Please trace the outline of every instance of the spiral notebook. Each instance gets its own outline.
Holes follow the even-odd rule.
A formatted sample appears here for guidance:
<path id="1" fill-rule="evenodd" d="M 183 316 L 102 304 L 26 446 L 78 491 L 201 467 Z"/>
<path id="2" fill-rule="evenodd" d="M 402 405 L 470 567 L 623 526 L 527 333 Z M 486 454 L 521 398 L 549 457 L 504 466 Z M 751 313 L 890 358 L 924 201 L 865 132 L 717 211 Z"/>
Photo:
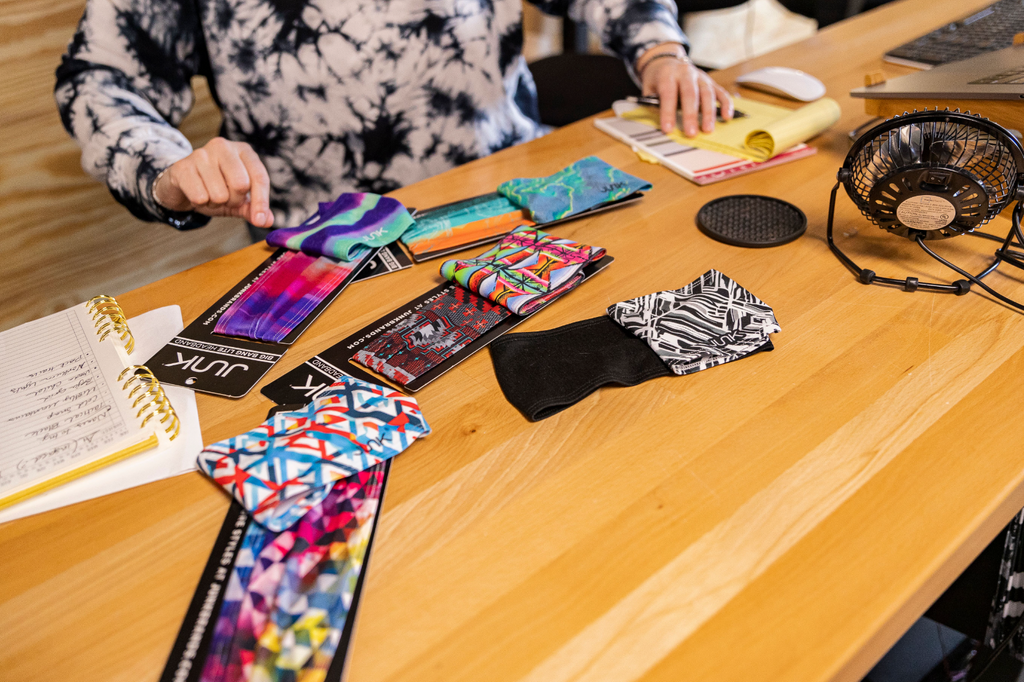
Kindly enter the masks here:
<path id="1" fill-rule="evenodd" d="M 179 436 L 180 420 L 158 381 L 145 366 L 132 363 L 135 341 L 122 311 L 112 297 L 98 296 L 83 304 L 0 333 L 0 437 L 0 510 L 134 455 L 166 445 Z"/>

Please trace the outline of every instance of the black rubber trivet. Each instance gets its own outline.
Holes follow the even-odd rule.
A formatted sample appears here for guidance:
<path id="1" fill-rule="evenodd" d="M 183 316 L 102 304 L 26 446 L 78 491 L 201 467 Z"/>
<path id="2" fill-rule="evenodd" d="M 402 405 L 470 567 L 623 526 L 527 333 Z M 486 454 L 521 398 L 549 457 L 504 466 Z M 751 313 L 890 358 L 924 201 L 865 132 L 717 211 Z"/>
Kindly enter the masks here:
<path id="1" fill-rule="evenodd" d="M 696 222 L 699 229 L 711 238 L 732 245 L 746 247 L 769 247 L 785 244 L 801 236 L 806 230 L 807 222 L 805 214 L 797 207 L 787 202 L 771 197 L 755 195 L 732 195 L 713 200 L 704 205 L 697 214 Z"/>

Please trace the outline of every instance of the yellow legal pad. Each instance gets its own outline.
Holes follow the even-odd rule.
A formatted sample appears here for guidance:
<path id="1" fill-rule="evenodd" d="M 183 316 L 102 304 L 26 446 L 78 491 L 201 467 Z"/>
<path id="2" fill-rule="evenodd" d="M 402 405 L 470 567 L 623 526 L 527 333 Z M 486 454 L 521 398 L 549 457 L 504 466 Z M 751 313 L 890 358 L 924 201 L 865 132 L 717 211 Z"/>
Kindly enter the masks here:
<path id="1" fill-rule="evenodd" d="M 837 101 L 827 97 L 794 110 L 736 96 L 734 100 L 735 108 L 747 114 L 742 118 L 736 118 L 728 122 L 717 122 L 714 131 L 710 133 L 700 133 L 692 138 L 685 137 L 677 127 L 668 136 L 681 144 L 735 156 L 758 162 L 763 162 L 786 150 L 819 134 L 837 122 L 841 112 Z M 656 128 L 660 127 L 659 113 L 655 107 L 639 106 L 622 114 L 621 118 L 638 122 Z"/>

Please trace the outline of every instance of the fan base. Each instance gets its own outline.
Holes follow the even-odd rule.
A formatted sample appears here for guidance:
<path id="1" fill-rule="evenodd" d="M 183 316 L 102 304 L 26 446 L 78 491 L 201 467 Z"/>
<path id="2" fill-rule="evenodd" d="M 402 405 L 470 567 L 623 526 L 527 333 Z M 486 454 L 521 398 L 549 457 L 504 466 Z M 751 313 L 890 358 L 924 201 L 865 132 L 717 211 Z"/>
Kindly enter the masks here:
<path id="1" fill-rule="evenodd" d="M 899 287 L 908 292 L 921 290 L 944 293 L 951 293 L 961 296 L 970 292 L 972 284 L 976 284 L 1003 302 L 1024 311 L 1024 305 L 1003 296 L 980 280 L 997 269 L 1002 262 L 1024 269 L 1024 253 L 1014 249 L 1024 249 L 1024 234 L 1021 229 L 1021 218 L 1024 213 L 1024 203 L 1018 201 L 1012 212 L 1012 226 L 1005 239 L 989 234 L 972 232 L 968 234 L 1001 242 L 1002 246 L 995 251 L 993 263 L 980 273 L 972 275 L 939 256 L 924 243 L 924 236 L 920 234 L 906 235 L 915 241 L 931 256 L 964 277 L 949 284 L 932 282 L 923 282 L 914 276 L 898 279 L 878 276 L 874 271 L 860 267 L 835 244 L 833 233 L 834 216 L 837 193 L 842 183 L 837 182 L 831 193 L 827 227 L 827 243 L 833 254 L 865 284 Z"/>

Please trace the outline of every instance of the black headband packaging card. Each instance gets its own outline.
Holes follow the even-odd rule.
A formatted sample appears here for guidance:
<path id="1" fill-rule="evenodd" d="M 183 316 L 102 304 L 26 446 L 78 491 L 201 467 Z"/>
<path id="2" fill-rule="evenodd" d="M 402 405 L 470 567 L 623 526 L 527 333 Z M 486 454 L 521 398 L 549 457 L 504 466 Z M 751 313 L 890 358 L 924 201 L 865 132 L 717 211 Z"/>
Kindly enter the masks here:
<path id="1" fill-rule="evenodd" d="M 318 645 L 312 637 L 301 671 L 325 682 L 342 682 L 390 468 L 390 459 L 374 467 L 379 485 L 366 485 L 364 503 L 374 504 L 370 513 L 361 512 L 320 539 L 320 543 L 330 543 L 332 548 L 310 573 L 321 577 L 306 584 L 289 575 L 287 563 L 278 589 L 267 595 L 269 570 L 260 576 L 259 567 L 274 560 L 276 537 L 301 532 L 293 529 L 274 534 L 256 525 L 237 499 L 232 501 L 160 678 L 160 682 L 225 682 L 241 678 L 246 665 L 260 667 L 268 679 L 281 672 L 294 673 L 295 655 L 308 637 L 303 615 L 290 614 L 288 605 L 275 603 L 277 598 L 288 600 L 288 591 L 298 588 L 308 593 L 290 596 L 292 600 L 305 599 L 311 606 L 319 626 L 328 630 Z M 277 657 L 286 659 L 283 672 L 275 663 L 272 651 L 262 647 L 261 633 L 253 631 L 261 620 L 266 629 L 277 628 L 280 639 L 287 643 L 290 636 L 296 640 L 296 651 L 277 651 Z M 333 546 L 341 542 L 349 545 L 346 552 L 338 552 Z"/>
<path id="2" fill-rule="evenodd" d="M 356 275 L 353 282 L 363 281 L 394 272 L 412 267 L 412 261 L 398 243 L 395 242 L 381 248 L 377 252 L 370 260 Z"/>
<path id="3" fill-rule="evenodd" d="M 351 362 L 352 359 L 404 323 L 402 334 L 425 355 L 439 355 L 429 368 L 401 384 L 404 389 L 413 392 L 418 391 L 545 307 L 541 307 L 524 317 L 507 312 L 494 322 L 487 322 L 485 331 L 474 337 L 455 344 L 446 343 L 444 349 L 432 348 L 435 333 L 441 331 L 449 341 L 458 327 L 443 319 L 424 319 L 419 323 L 409 326 L 408 321 L 418 313 L 437 301 L 447 298 L 465 297 L 468 292 L 455 284 L 445 282 L 363 328 L 267 385 L 260 392 L 278 405 L 306 402 L 313 395 L 346 373 L 379 384 L 381 380 L 367 373 L 365 369 Z M 582 268 L 584 282 L 603 270 L 615 260 L 608 255 Z M 487 308 L 501 308 L 484 301 Z M 480 299 L 474 294 L 468 293 L 471 298 Z"/>
<path id="4" fill-rule="evenodd" d="M 279 379 L 264 387 L 260 392 L 272 400 L 278 405 L 290 405 L 313 400 L 324 390 L 343 376 L 348 376 L 379 385 L 380 380 L 360 367 L 344 362 L 338 366 L 323 359 L 320 354 L 311 358 Z M 330 355 L 329 349 L 321 355 Z"/>
<path id="5" fill-rule="evenodd" d="M 411 261 L 395 243 L 378 250 L 349 271 L 318 305 L 279 342 L 260 341 L 215 333 L 216 324 L 231 306 L 283 257 L 294 252 L 280 248 L 148 360 L 154 375 L 163 382 L 225 397 L 238 398 L 247 394 L 309 326 L 341 293 L 350 283 L 411 267 Z"/>

